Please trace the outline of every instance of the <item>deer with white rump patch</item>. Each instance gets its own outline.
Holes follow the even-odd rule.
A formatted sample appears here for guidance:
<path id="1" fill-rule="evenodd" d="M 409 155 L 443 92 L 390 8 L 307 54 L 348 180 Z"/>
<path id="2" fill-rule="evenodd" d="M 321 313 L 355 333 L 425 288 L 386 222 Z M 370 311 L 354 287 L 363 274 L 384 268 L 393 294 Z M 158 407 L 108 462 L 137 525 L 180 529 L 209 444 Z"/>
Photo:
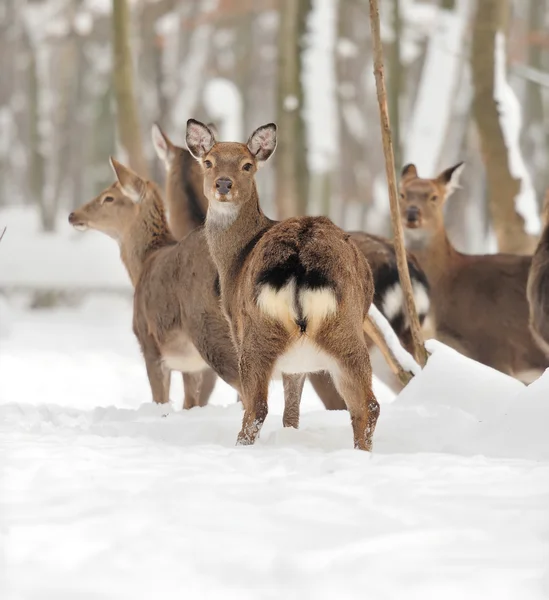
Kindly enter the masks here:
<path id="1" fill-rule="evenodd" d="M 204 195 L 204 190 L 202 168 L 187 150 L 173 143 L 163 130 L 157 125 L 152 126 L 152 139 L 156 152 L 166 171 L 166 203 L 168 211 L 168 223 L 177 240 L 180 239 L 190 230 L 197 227 L 205 222 L 208 201 Z M 362 232 L 349 232 L 352 239 L 366 258 L 372 270 L 375 287 L 374 303 L 391 325 L 403 346 L 410 352 L 412 347 L 409 323 L 404 305 L 404 298 L 400 284 L 394 246 L 390 240 Z M 429 291 L 426 277 L 413 257 L 408 255 L 408 265 L 413 285 L 415 303 L 421 323 L 425 319 L 429 308 Z M 346 409 L 344 401 L 338 393 L 329 375 L 323 372 L 318 372 L 307 375 L 320 399 L 328 409 Z M 405 374 L 398 372 L 398 366 L 373 354 L 371 359 L 378 362 L 373 372 L 395 391 L 400 391 Z M 369 343 L 370 349 L 375 348 L 373 338 Z M 216 132 L 208 125 L 216 138 Z"/>
<path id="2" fill-rule="evenodd" d="M 189 150 L 202 166 L 204 174 L 204 190 L 209 202 L 205 231 L 211 254 L 219 274 L 222 306 L 229 322 L 237 352 L 243 402 L 245 411 L 238 439 L 239 444 L 253 444 L 267 415 L 268 380 L 277 373 L 301 375 L 311 372 L 329 371 L 350 412 L 356 449 L 371 450 L 373 435 L 380 408 L 372 390 L 372 373 L 364 329 L 374 292 L 372 275 L 368 263 L 347 234 L 325 217 L 298 217 L 277 223 L 267 218 L 260 208 L 255 179 L 256 170 L 274 153 L 276 145 L 276 126 L 271 124 L 258 128 L 246 143 L 218 142 L 207 125 L 191 119 L 187 124 L 186 140 Z"/>
<path id="3" fill-rule="evenodd" d="M 436 338 L 469 357 L 528 383 L 541 374 L 549 362 L 535 343 L 528 324 L 527 280 L 532 257 L 507 254 L 469 255 L 458 252 L 449 241 L 444 224 L 443 206 L 458 184 L 463 162 L 441 172 L 435 179 L 419 178 L 415 165 L 409 164 L 403 168 L 400 186 L 400 205 L 407 249 L 415 255 L 428 278 L 431 289 L 431 307 Z"/>

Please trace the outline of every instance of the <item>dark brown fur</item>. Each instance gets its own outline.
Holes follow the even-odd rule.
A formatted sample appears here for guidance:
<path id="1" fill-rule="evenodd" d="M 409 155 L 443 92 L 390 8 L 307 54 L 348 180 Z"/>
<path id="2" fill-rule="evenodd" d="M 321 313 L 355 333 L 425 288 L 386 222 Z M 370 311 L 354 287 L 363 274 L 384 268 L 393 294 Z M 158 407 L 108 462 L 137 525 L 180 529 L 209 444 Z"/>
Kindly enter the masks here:
<path id="1" fill-rule="evenodd" d="M 427 276 L 431 287 L 432 314 L 438 339 L 473 359 L 513 376 L 527 380 L 548 366 L 548 362 L 535 343 L 528 326 L 528 304 L 526 296 L 526 285 L 532 257 L 505 254 L 483 255 L 468 255 L 458 252 L 449 241 L 444 227 L 443 204 L 456 185 L 461 164 L 446 170 L 434 179 L 420 179 L 413 164 L 404 168 L 401 184 L 401 211 L 408 249 L 414 253 Z"/>
<path id="2" fill-rule="evenodd" d="M 545 198 L 543 213 L 543 231 L 532 259 L 527 286 L 527 295 L 529 306 L 529 321 L 532 334 L 538 345 L 549 359 L 549 189 Z"/>
<path id="3" fill-rule="evenodd" d="M 222 305 L 229 322 L 237 352 L 245 415 L 238 439 L 243 445 L 254 442 L 266 417 L 268 385 L 278 361 L 283 360 L 286 353 L 297 347 L 313 347 L 325 357 L 351 415 L 356 448 L 370 450 L 379 408 L 372 390 L 372 376 L 368 350 L 363 329 L 373 297 L 373 279 L 367 262 L 348 235 L 324 217 L 302 217 L 276 223 L 266 217 L 260 209 L 254 177 L 256 170 L 272 153 L 276 144 L 274 125 L 265 126 L 252 134 L 247 145 L 235 143 L 216 143 L 212 133 L 204 124 L 190 120 L 187 129 L 187 145 L 204 168 L 204 189 L 210 203 L 205 228 L 207 241 L 220 278 Z M 287 366 L 279 368 L 283 372 L 300 372 L 301 365 L 295 365 L 295 371 L 286 371 Z M 313 370 L 305 360 L 302 372 Z"/>

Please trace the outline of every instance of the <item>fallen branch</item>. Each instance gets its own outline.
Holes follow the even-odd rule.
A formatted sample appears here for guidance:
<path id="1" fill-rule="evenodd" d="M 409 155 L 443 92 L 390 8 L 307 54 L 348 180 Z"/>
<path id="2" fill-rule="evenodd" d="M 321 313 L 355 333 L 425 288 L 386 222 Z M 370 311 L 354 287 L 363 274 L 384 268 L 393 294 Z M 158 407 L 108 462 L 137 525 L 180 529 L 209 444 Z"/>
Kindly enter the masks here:
<path id="1" fill-rule="evenodd" d="M 393 149 L 387 103 L 387 95 L 384 76 L 383 53 L 381 39 L 378 0 L 369 0 L 370 8 L 370 22 L 372 34 L 374 57 L 374 71 L 380 115 L 380 121 L 391 212 L 391 218 L 394 235 L 394 240 L 397 263 L 401 284 L 404 294 L 406 311 L 408 316 L 413 341 L 414 355 L 417 362 L 423 367 L 427 359 L 427 353 L 424 346 L 418 317 L 415 306 L 411 281 L 409 273 L 404 245 L 402 227 L 397 199 L 397 189 Z"/>

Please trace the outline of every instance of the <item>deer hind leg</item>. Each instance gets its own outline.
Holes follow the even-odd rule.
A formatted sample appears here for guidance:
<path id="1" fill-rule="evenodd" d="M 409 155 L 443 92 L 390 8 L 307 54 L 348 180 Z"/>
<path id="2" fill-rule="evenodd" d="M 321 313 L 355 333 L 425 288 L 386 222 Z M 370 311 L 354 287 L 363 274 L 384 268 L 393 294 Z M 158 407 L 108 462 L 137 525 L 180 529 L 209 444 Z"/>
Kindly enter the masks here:
<path id="1" fill-rule="evenodd" d="M 198 401 L 198 406 L 202 407 L 207 405 L 209 401 L 211 395 L 215 387 L 217 380 L 217 375 L 213 369 L 207 369 L 202 372 L 202 379 Z"/>
<path id="2" fill-rule="evenodd" d="M 242 402 L 244 409 L 243 424 L 237 440 L 237 445 L 250 445 L 254 443 L 266 418 L 268 411 L 268 388 L 277 356 L 280 354 L 278 346 L 285 346 L 275 333 L 271 336 L 268 331 L 263 332 L 261 336 L 255 335 L 257 330 L 251 325 L 244 328 L 247 333 L 239 351 L 239 368 Z"/>
<path id="3" fill-rule="evenodd" d="M 300 408 L 301 397 L 306 376 L 305 374 L 283 374 L 282 378 L 283 382 L 285 405 L 283 415 L 283 426 L 297 428 L 299 427 Z"/>
<path id="4" fill-rule="evenodd" d="M 337 366 L 332 372 L 335 385 L 343 398 L 350 413 L 354 439 L 354 447 L 362 450 L 371 451 L 373 435 L 379 414 L 379 405 L 372 390 L 372 370 L 368 350 L 363 335 L 340 331 L 333 332 L 328 338 L 322 338 L 317 341 L 334 359 Z M 333 349 L 338 348 L 337 354 Z"/>

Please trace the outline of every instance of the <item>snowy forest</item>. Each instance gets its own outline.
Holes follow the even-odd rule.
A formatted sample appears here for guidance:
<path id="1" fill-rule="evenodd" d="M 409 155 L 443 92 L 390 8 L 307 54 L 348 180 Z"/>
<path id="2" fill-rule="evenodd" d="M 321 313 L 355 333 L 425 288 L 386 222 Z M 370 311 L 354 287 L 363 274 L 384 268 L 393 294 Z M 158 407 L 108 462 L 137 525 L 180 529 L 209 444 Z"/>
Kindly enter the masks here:
<path id="1" fill-rule="evenodd" d="M 0 597 L 7 600 L 180 598 L 197 599 L 547 600 L 549 596 L 549 300 L 549 0 L 0 0 Z M 233 252 L 244 264 L 265 232 L 261 227 L 217 250 L 207 220 L 212 209 L 227 227 L 237 219 L 230 190 L 249 173 L 257 185 L 260 225 L 308 215 L 329 217 L 357 254 L 337 254 L 332 229 L 331 276 L 299 289 L 302 273 L 275 287 L 258 275 L 253 293 L 229 259 Z M 207 183 L 217 142 L 240 142 L 249 160 L 236 177 Z M 276 359 L 266 367 L 276 310 L 288 290 L 291 331 Z M 385 81 L 395 179 L 388 166 L 379 83 Z M 244 347 L 251 320 L 238 303 L 240 294 L 259 306 L 253 343 Z M 333 317 L 341 337 L 322 347 L 318 331 Z M 375 4 L 379 5 L 383 71 L 376 70 Z M 354 321 L 340 307 L 352 300 L 360 317 L 358 343 L 353 346 Z M 234 304 L 227 304 L 235 280 Z"/>

